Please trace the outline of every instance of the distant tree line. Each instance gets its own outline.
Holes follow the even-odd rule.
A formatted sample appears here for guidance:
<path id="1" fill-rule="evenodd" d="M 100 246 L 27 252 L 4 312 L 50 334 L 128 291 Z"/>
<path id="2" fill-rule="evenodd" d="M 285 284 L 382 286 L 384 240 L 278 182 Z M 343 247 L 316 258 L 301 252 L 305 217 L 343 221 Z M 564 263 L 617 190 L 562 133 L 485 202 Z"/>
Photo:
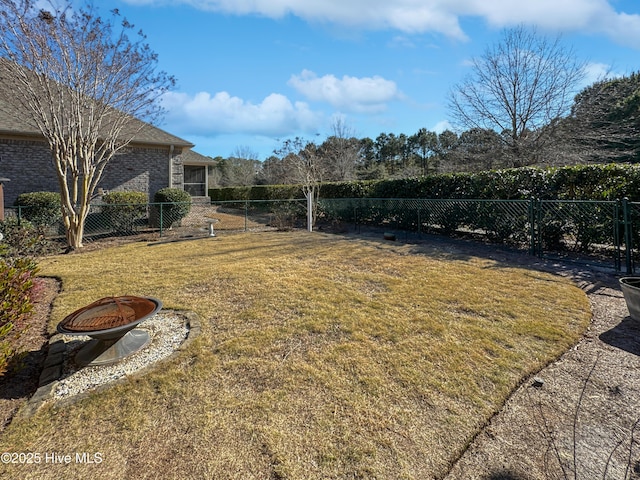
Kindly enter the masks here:
<path id="1" fill-rule="evenodd" d="M 565 49 L 557 39 L 551 41 L 522 26 L 504 31 L 501 42 L 488 48 L 483 55 L 473 61 L 470 75 L 452 89 L 448 103 L 459 134 L 449 129 L 439 133 L 422 128 L 412 134 L 382 133 L 375 138 L 358 138 L 342 119 L 334 121 L 331 134 L 321 144 L 299 138 L 284 141 L 283 146 L 261 163 L 248 148 L 241 148 L 229 158 L 220 158 L 210 172 L 210 187 L 245 185 L 267 185 L 409 178 L 449 172 L 472 172 L 528 166 L 559 166 L 592 163 L 640 163 L 640 72 L 624 77 L 601 80 L 577 93 L 576 86 L 584 76 L 584 64 L 577 62 L 572 50 Z"/>

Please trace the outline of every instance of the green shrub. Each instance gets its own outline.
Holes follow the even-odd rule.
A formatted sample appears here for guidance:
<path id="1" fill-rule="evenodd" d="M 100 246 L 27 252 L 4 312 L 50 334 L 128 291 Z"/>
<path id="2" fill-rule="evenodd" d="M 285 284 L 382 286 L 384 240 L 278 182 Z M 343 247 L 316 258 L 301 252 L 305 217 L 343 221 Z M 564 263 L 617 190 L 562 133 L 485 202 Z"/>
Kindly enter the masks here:
<path id="1" fill-rule="evenodd" d="M 31 222 L 22 219 L 19 223 L 17 218 L 8 218 L 0 222 L 0 232 L 3 238 L 0 244 L 0 256 L 23 257 L 23 256 L 34 257 L 49 253 L 54 250 L 54 246 L 44 236 L 41 230 L 35 227 Z"/>
<path id="2" fill-rule="evenodd" d="M 321 198 L 413 198 L 436 199 L 524 199 L 538 198 L 548 200 L 564 199 L 589 200 L 614 200 L 627 197 L 632 201 L 640 201 L 640 165 L 618 164 L 582 165 L 557 168 L 543 168 L 529 167 L 469 173 L 440 174 L 404 179 L 344 182 L 322 184 L 320 192 Z M 209 190 L 209 196 L 215 201 L 250 200 L 266 200 L 303 198 L 300 185 L 277 185 L 273 186 L 232 187 Z"/>
<path id="3" fill-rule="evenodd" d="M 158 217 L 161 221 L 163 228 L 169 228 L 178 222 L 188 214 L 191 208 L 191 197 L 188 192 L 180 189 L 172 188 L 163 188 L 155 193 L 154 198 L 154 203 L 162 205 L 156 205 L 157 210 L 159 208 Z"/>
<path id="4" fill-rule="evenodd" d="M 15 343 L 21 332 L 26 329 L 25 321 L 33 308 L 31 293 L 34 285 L 33 279 L 37 271 L 37 267 L 34 261 L 27 257 L 16 257 L 2 256 L 0 260 L 0 376 L 5 372 L 12 357 L 17 353 Z"/>
<path id="5" fill-rule="evenodd" d="M 209 189 L 208 194 L 212 201 L 216 202 L 246 200 L 285 200 L 303 198 L 304 196 L 300 185 L 257 185 L 255 186 L 244 186 Z"/>
<path id="6" fill-rule="evenodd" d="M 111 192 L 104 195 L 102 199 L 105 204 L 102 208 L 102 212 L 106 220 L 111 228 L 118 232 L 125 233 L 134 231 L 136 226 L 139 221 L 147 217 L 147 207 L 148 201 L 147 194 L 143 192 L 129 191 L 124 191 L 120 192 Z"/>
<path id="7" fill-rule="evenodd" d="M 36 226 L 49 226 L 53 225 L 61 219 L 61 198 L 59 192 L 32 192 L 20 194 L 16 200 L 15 205 L 20 207 L 20 217 L 29 221 Z"/>

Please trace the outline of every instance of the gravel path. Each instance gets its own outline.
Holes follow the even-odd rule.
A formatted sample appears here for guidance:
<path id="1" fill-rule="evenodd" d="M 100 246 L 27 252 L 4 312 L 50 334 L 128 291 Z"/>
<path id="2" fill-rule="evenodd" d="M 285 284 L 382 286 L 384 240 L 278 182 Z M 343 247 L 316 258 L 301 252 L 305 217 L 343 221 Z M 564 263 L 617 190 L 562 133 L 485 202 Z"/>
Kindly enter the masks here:
<path id="1" fill-rule="evenodd" d="M 523 383 L 477 436 L 446 476 L 446 480 L 465 480 L 620 479 L 640 479 L 640 323 L 630 318 L 616 275 L 609 271 L 542 261 L 534 257 L 507 251 L 468 245 L 462 241 L 449 247 L 451 252 L 484 256 L 516 265 L 546 271 L 571 278 L 588 296 L 593 314 L 591 325 L 581 340 L 557 360 Z"/>

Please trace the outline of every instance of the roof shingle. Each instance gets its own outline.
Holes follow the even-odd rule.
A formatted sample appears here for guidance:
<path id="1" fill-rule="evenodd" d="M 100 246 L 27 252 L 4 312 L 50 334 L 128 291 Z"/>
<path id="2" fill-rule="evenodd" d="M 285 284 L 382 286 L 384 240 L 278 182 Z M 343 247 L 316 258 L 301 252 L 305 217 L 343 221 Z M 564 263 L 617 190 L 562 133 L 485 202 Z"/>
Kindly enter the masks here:
<path id="1" fill-rule="evenodd" d="M 17 94 L 11 88 L 10 82 L 7 81 L 7 74 L 2 61 L 0 61 L 0 135 L 9 136 L 15 136 L 42 137 L 41 133 L 32 123 L 28 121 L 29 115 L 22 112 L 15 102 L 11 101 L 11 97 Z M 187 148 L 192 148 L 194 144 L 150 124 L 134 118 L 131 127 L 137 131 L 131 144 L 157 145 L 160 146 L 175 146 Z"/>

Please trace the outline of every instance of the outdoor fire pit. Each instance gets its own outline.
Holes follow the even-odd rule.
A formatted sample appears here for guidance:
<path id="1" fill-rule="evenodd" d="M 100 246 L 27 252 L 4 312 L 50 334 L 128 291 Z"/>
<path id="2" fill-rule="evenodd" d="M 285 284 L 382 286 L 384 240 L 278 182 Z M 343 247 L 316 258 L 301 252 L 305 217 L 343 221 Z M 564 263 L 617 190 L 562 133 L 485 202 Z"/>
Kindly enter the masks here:
<path id="1" fill-rule="evenodd" d="M 162 307 L 161 301 L 151 297 L 125 296 L 103 298 L 72 313 L 63 319 L 57 326 L 57 332 L 67 335 L 89 336 L 93 339 L 79 350 L 75 357 L 76 363 L 85 366 L 104 365 L 116 362 L 138 351 L 147 345 L 150 340 L 149 333 L 143 330 L 134 329 L 139 323 L 157 313 Z"/>

